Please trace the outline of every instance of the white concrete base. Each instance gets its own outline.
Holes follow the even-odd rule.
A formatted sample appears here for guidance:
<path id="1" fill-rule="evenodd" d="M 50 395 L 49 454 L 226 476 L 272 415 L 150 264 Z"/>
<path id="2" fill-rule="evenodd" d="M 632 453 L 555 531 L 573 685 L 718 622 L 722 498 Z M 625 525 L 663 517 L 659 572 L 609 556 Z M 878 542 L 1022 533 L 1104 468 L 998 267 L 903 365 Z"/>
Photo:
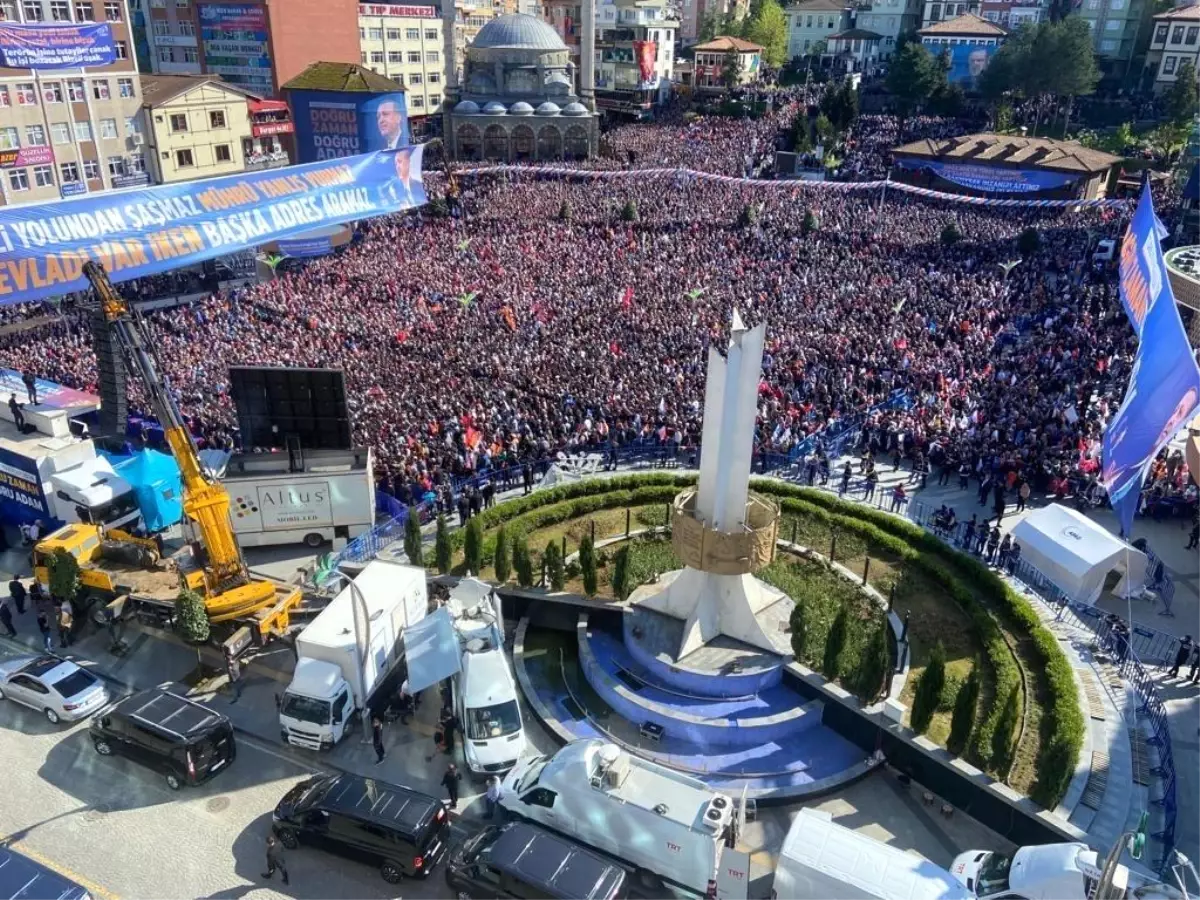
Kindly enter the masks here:
<path id="1" fill-rule="evenodd" d="M 685 621 L 681 643 L 675 659 L 681 659 L 722 634 L 766 651 L 790 656 L 791 648 L 786 634 L 771 635 L 758 618 L 758 614 L 787 597 L 784 593 L 750 575 L 716 575 L 688 567 L 664 574 L 657 583 L 640 586 L 630 597 L 630 603 Z"/>

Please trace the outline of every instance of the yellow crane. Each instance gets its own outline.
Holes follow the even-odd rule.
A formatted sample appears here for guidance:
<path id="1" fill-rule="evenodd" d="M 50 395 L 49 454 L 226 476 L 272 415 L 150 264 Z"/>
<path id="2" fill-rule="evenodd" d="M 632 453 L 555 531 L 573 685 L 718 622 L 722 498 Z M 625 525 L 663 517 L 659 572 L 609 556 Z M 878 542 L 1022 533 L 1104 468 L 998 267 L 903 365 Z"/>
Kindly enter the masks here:
<path id="1" fill-rule="evenodd" d="M 199 557 L 158 560 L 154 542 L 117 531 L 102 533 L 98 525 L 68 525 L 39 542 L 34 552 L 35 570 L 40 581 L 48 581 L 47 559 L 58 547 L 67 550 L 80 562 L 82 586 L 110 596 L 120 596 L 159 607 L 172 602 L 181 586 L 191 587 L 202 594 L 211 623 L 250 621 L 262 637 L 287 631 L 289 614 L 302 598 L 297 587 L 251 576 L 229 520 L 230 499 L 225 487 L 204 470 L 194 441 L 161 375 L 140 313 L 116 291 L 101 264 L 89 260 L 82 268 L 97 296 L 103 315 L 131 373 L 138 374 L 181 473 L 184 514 L 194 527 L 202 550 Z M 132 548 L 141 559 L 131 565 L 121 547 Z M 106 545 L 114 557 L 125 555 L 124 561 L 104 558 Z"/>

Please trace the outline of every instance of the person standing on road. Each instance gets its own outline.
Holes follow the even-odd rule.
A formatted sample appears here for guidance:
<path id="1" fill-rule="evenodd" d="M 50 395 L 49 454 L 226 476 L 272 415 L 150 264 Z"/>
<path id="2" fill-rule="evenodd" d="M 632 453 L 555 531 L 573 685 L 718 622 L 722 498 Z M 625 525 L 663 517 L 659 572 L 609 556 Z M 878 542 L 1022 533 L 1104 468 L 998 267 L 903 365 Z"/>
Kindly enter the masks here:
<path id="1" fill-rule="evenodd" d="M 283 885 L 289 885 L 289 880 L 283 847 L 274 833 L 268 835 L 266 842 L 266 853 L 267 871 L 261 874 L 264 879 L 271 879 L 276 869 L 280 870 Z"/>
<path id="2" fill-rule="evenodd" d="M 228 682 L 232 695 L 231 703 L 237 703 L 240 698 L 243 686 L 243 682 L 240 664 L 235 654 L 226 650 L 226 663 Z"/>
<path id="3" fill-rule="evenodd" d="M 503 789 L 500 780 L 497 776 L 493 775 L 488 778 L 486 795 L 487 811 L 487 816 L 489 820 L 495 819 L 498 813 L 503 820 L 504 810 L 499 804 L 504 795 Z"/>
<path id="4" fill-rule="evenodd" d="M 1194 644 L 1192 650 L 1192 655 L 1188 679 L 1192 685 L 1200 684 L 1200 644 Z"/>
<path id="5" fill-rule="evenodd" d="M 0 598 L 0 624 L 2 624 L 6 632 L 8 637 L 15 637 L 17 633 L 13 623 L 12 613 L 9 607 L 10 600 L 7 598 Z"/>
<path id="6" fill-rule="evenodd" d="M 52 633 L 47 613 L 44 608 L 37 609 L 37 625 L 42 637 L 45 651 L 49 652 L 52 647 Z"/>
<path id="7" fill-rule="evenodd" d="M 27 594 L 26 590 L 20 579 L 14 576 L 9 585 L 9 595 L 13 603 L 18 615 L 23 615 L 25 610 L 25 605 Z"/>
<path id="8" fill-rule="evenodd" d="M 71 632 L 73 625 L 73 617 L 71 607 L 69 601 L 64 600 L 58 610 L 58 630 L 60 645 L 61 648 L 67 648 L 71 642 Z"/>
<path id="9" fill-rule="evenodd" d="M 1168 677 L 1179 677 L 1181 667 L 1186 663 L 1193 650 L 1193 644 L 1191 635 L 1189 634 L 1182 639 L 1176 653 L 1173 666 L 1168 670 Z"/>
<path id="10" fill-rule="evenodd" d="M 383 723 L 381 719 L 377 714 L 372 717 L 372 742 L 377 758 L 376 765 L 382 763 L 386 755 L 383 740 Z"/>
<path id="11" fill-rule="evenodd" d="M 449 809 L 454 811 L 457 807 L 459 794 L 459 784 L 461 780 L 461 775 L 458 771 L 455 763 L 450 763 L 447 768 L 440 783 L 446 788 L 449 799 Z"/>

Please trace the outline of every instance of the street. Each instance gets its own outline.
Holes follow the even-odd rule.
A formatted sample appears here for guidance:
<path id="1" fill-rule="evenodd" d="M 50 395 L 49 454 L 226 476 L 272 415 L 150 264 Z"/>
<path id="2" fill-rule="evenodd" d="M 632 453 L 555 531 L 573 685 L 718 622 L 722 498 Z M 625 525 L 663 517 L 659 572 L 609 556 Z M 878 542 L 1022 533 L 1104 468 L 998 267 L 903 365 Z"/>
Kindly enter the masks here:
<path id="1" fill-rule="evenodd" d="M 102 758 L 91 748 L 86 721 L 72 726 L 52 726 L 37 712 L 0 700 L 0 736 L 7 778 L 0 813 L 0 842 L 83 884 L 99 900 L 146 897 L 254 898 L 441 898 L 450 896 L 440 868 L 427 880 L 388 885 L 374 868 L 305 848 L 287 854 L 291 885 L 261 879 L 271 810 L 286 790 L 312 772 L 258 741 L 238 736 L 238 756 L 232 767 L 201 787 L 171 792 L 159 776 L 120 758 Z"/>

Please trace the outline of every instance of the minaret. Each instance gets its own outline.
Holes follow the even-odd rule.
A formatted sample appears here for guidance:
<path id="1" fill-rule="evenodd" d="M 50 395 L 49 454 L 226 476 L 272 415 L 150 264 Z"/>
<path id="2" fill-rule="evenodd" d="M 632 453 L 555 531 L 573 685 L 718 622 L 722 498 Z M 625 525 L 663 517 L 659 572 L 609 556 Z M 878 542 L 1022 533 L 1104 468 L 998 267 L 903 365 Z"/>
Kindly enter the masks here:
<path id="1" fill-rule="evenodd" d="M 580 49 L 580 100 L 591 112 L 595 113 L 595 85 L 594 66 L 596 47 L 596 11 L 595 0 L 582 0 L 581 10 L 582 22 L 582 29 Z"/>
<path id="2" fill-rule="evenodd" d="M 442 105 L 442 113 L 444 152 L 447 159 L 456 159 L 456 149 L 452 118 L 452 111 L 459 98 L 456 46 L 456 11 L 455 0 L 440 0 L 444 38 L 443 58 L 444 62 L 444 99 Z"/>

